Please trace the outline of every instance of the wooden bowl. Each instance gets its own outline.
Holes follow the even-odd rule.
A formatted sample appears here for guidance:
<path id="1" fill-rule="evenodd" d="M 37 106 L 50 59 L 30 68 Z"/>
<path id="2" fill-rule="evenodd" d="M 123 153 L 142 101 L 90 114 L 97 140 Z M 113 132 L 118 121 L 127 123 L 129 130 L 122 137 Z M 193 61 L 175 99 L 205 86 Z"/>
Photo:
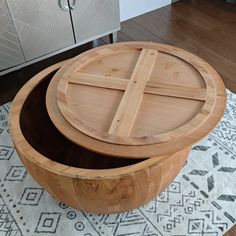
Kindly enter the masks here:
<path id="1" fill-rule="evenodd" d="M 205 136 L 216 126 L 224 112 L 226 99 L 224 84 L 215 70 L 207 63 L 200 58 L 186 51 L 167 45 L 143 42 L 126 42 L 96 48 L 80 55 L 67 63 L 56 73 L 63 64 L 57 64 L 48 68 L 37 75 L 22 88 L 13 102 L 10 114 L 10 131 L 18 153 L 27 170 L 42 187 L 57 199 L 75 208 L 98 213 L 112 213 L 126 211 L 142 206 L 166 188 L 179 172 L 187 157 L 191 146 Z"/>
<path id="2" fill-rule="evenodd" d="M 82 210 L 99 213 L 112 213 L 126 211 L 142 206 L 153 198 L 167 187 L 176 176 L 185 162 L 189 152 L 190 147 L 184 149 L 173 154 L 161 155 L 155 158 L 138 159 L 132 158 L 107 157 L 101 154 L 86 150 L 67 139 L 57 130 L 48 115 L 45 103 L 46 90 L 51 79 L 55 73 L 63 64 L 57 64 L 50 67 L 33 77 L 18 93 L 12 104 L 10 114 L 10 132 L 18 154 L 21 160 L 34 179 L 49 193 L 57 199 L 75 208 Z"/>

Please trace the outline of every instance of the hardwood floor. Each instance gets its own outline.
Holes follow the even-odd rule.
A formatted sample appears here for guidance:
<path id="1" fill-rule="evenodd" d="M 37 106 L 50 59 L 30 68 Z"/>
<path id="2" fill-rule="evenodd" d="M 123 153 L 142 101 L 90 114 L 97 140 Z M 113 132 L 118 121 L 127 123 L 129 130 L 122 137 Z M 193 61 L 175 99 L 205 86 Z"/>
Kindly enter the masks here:
<path id="1" fill-rule="evenodd" d="M 174 4 L 143 15 L 122 23 L 121 30 L 118 34 L 118 41 L 132 41 L 137 40 L 158 42 L 167 43 L 190 51 L 203 58 L 215 68 L 221 75 L 227 88 L 236 93 L 236 5 L 226 3 L 222 0 L 181 0 Z M 7 102 L 12 100 L 16 93 L 23 84 L 35 74 L 44 68 L 58 61 L 66 59 L 93 47 L 94 43 L 90 43 L 83 46 L 27 67 L 21 70 L 11 73 L 0 78 L 0 104 Z M 96 45 L 101 45 L 108 42 L 108 36 L 96 41 Z M 226 236 L 236 236 L 236 227 L 224 235 Z"/>

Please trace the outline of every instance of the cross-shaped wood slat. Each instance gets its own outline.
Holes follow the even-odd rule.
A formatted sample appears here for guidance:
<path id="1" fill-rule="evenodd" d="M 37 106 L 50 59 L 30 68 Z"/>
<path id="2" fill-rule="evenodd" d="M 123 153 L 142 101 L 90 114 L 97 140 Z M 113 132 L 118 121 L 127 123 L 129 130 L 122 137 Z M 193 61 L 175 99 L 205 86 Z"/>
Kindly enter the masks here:
<path id="1" fill-rule="evenodd" d="M 142 50 L 136 65 L 129 81 L 124 94 L 112 122 L 108 133 L 115 135 L 122 136 L 129 136 L 133 126 L 133 124 L 141 103 L 144 89 L 149 78 L 151 74 L 157 55 L 157 51 L 152 49 L 142 49 Z"/>
<path id="2" fill-rule="evenodd" d="M 144 90 L 144 93 L 171 97 L 182 98 L 193 100 L 204 101 L 206 100 L 206 88 L 196 88 L 173 85 L 170 85 L 152 82 L 147 82 L 146 86 Z M 122 78 L 116 77 L 104 76 L 79 72 L 74 72 L 71 76 L 70 83 L 81 85 L 111 89 L 124 91 L 128 84 L 129 80 Z"/>
<path id="3" fill-rule="evenodd" d="M 129 136 L 131 131 L 137 114 L 141 103 L 142 99 L 144 93 L 151 94 L 166 96 L 189 99 L 201 101 L 206 101 L 206 89 L 201 88 L 181 87 L 183 86 L 170 85 L 148 82 L 150 76 L 158 54 L 157 50 L 143 48 L 142 50 L 130 79 L 128 80 L 123 78 L 103 76 L 84 73 L 78 72 L 74 72 L 70 75 L 70 79 L 69 83 L 91 86 L 125 91 L 121 101 L 111 124 L 109 129 L 109 133 L 114 135 L 121 136 Z"/>

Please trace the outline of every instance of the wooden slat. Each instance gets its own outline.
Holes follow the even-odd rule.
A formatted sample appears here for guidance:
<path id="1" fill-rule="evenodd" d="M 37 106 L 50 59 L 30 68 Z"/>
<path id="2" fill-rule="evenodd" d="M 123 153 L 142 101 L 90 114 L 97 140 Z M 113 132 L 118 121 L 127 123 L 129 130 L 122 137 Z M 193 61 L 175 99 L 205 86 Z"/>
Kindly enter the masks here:
<path id="1" fill-rule="evenodd" d="M 96 87 L 106 88 L 118 90 L 125 90 L 127 85 L 128 85 L 129 80 L 121 78 L 115 77 L 104 76 L 100 75 L 96 75 L 85 73 L 74 72 L 71 76 L 69 83 L 84 85 Z"/>
<path id="2" fill-rule="evenodd" d="M 206 99 L 206 91 L 208 91 L 204 88 L 197 88 L 185 87 L 173 85 L 161 84 L 155 83 L 151 83 L 149 82 L 146 86 L 144 93 L 159 95 L 173 97 L 188 99 L 201 101 L 205 101 Z"/>
<path id="3" fill-rule="evenodd" d="M 150 76 L 157 56 L 157 50 L 149 49 L 143 49 L 140 55 L 134 70 L 132 74 L 126 89 L 113 120 L 109 129 L 109 134 L 114 134 L 120 136 L 129 136 L 141 102 L 142 100 L 144 89 L 148 80 Z"/>
<path id="4" fill-rule="evenodd" d="M 180 98 L 188 99 L 192 100 L 205 101 L 206 99 L 206 89 L 204 88 L 197 88 L 185 87 L 174 85 L 163 84 L 159 83 L 147 82 L 146 86 L 144 89 L 144 93 L 165 96 Z M 75 72 L 71 75 L 70 83 L 97 87 L 112 89 L 117 90 L 125 90 L 128 84 L 129 80 L 117 77 L 110 77 L 101 75 L 97 75 L 85 73 L 81 73 Z"/>

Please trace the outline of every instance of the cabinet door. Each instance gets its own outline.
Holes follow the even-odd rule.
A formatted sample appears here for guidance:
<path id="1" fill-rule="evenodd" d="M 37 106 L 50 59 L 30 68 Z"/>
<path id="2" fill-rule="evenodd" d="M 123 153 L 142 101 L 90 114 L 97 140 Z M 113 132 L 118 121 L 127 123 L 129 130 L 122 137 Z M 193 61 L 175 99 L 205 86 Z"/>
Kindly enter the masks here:
<path id="1" fill-rule="evenodd" d="M 119 8 L 119 4 L 118 0 L 69 0 L 70 4 L 73 24 L 75 33 L 76 41 L 78 43 L 83 43 L 102 36 L 118 30 L 120 29 Z"/>
<path id="2" fill-rule="evenodd" d="M 25 62 L 24 58 L 20 44 L 18 40 L 17 34 L 14 27 L 9 11 L 6 1 L 7 0 L 0 0 L 0 70 L 3 70 Z"/>
<path id="3" fill-rule="evenodd" d="M 63 7 L 67 2 L 67 0 L 7 0 L 14 24 L 16 28 L 20 41 L 25 57 L 27 61 L 57 50 L 70 45 L 74 43 L 74 39 L 69 10 Z"/>

